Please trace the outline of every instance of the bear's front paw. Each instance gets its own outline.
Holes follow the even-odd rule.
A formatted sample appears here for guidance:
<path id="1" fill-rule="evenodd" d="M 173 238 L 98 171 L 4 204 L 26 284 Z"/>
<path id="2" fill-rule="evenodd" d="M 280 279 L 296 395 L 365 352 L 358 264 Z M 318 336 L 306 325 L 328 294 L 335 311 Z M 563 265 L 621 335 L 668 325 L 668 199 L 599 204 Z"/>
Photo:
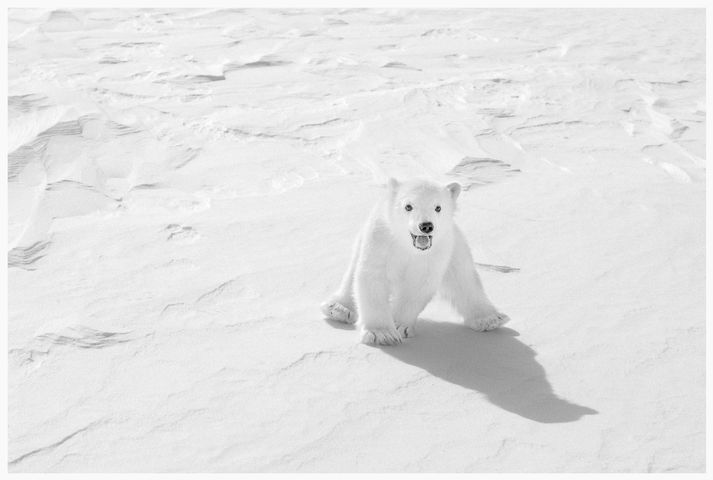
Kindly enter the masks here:
<path id="1" fill-rule="evenodd" d="M 401 334 L 395 329 L 363 329 L 361 339 L 362 343 L 373 345 L 396 345 L 402 342 Z"/>
<path id="2" fill-rule="evenodd" d="M 396 328 L 398 332 L 402 338 L 410 338 L 415 336 L 416 332 L 415 325 L 408 325 L 410 326 L 402 325 L 397 325 Z"/>
<path id="3" fill-rule="evenodd" d="M 467 326 L 476 331 L 488 331 L 493 330 L 507 323 L 511 319 L 506 315 L 499 312 L 494 312 L 494 313 L 474 319 L 468 320 L 465 322 Z"/>

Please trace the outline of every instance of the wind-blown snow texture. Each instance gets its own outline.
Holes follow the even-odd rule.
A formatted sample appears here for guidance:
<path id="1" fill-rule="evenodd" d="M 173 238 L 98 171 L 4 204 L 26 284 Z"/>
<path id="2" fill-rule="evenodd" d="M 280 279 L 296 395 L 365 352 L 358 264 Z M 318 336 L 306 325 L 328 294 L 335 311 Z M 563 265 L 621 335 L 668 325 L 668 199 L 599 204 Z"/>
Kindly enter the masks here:
<path id="1" fill-rule="evenodd" d="M 9 471 L 700 471 L 704 470 L 705 164 L 705 16 L 703 10 L 529 10 L 405 11 L 11 10 L 9 14 Z M 441 303 L 432 304 L 421 316 L 419 336 L 398 347 L 376 348 L 358 344 L 356 331 L 324 321 L 317 306 L 337 286 L 355 236 L 388 175 L 427 175 L 464 184 L 457 220 L 467 235 L 490 297 L 513 321 L 491 334 L 470 331 Z"/>

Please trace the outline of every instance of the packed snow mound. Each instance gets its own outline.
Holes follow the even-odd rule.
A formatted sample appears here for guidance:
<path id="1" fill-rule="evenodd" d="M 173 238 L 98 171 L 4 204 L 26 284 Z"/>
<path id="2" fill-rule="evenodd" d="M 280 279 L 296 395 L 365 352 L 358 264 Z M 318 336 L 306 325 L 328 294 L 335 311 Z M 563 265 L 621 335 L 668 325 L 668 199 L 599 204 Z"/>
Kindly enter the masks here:
<path id="1" fill-rule="evenodd" d="M 705 470 L 705 10 L 107 10 L 10 10 L 8 15 L 9 465 L 10 472 L 212 471 L 465 472 L 701 472 Z M 354 327 L 324 320 L 318 304 L 334 290 L 349 260 L 350 246 L 388 177 L 422 176 L 463 185 L 456 220 L 467 237 L 489 296 L 512 321 L 494 332 L 474 333 L 443 303 L 433 302 L 419 318 L 418 335 L 393 348 L 361 345 Z"/>

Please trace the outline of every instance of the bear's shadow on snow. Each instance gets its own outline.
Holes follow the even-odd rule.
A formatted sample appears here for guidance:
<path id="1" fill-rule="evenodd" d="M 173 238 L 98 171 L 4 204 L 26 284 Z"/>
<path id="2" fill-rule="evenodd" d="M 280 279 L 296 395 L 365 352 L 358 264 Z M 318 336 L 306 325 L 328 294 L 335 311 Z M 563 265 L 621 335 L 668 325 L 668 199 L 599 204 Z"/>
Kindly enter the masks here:
<path id="1" fill-rule="evenodd" d="M 574 404 L 555 395 L 543 367 L 535 360 L 536 352 L 516 338 L 519 334 L 510 328 L 501 328 L 488 332 L 475 332 L 462 325 L 419 319 L 417 326 L 417 335 L 398 346 L 380 347 L 382 351 L 399 360 L 423 369 L 446 381 L 484 394 L 490 402 L 503 409 L 531 420 L 544 423 L 560 423 L 576 421 L 585 415 L 599 413 L 590 408 Z"/>

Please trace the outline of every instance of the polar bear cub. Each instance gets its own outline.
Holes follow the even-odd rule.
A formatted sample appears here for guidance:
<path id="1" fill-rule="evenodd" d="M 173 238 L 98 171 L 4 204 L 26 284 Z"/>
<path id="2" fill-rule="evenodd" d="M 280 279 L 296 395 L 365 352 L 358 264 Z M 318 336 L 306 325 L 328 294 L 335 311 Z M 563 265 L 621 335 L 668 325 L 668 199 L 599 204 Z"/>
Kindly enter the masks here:
<path id="1" fill-rule="evenodd" d="M 367 344 L 394 345 L 415 334 L 416 318 L 437 293 L 442 294 L 463 318 L 466 325 L 477 331 L 493 330 L 510 320 L 507 316 L 497 311 L 485 294 L 464 235 L 454 223 L 453 216 L 461 187 L 456 182 L 445 186 L 423 179 L 400 182 L 392 178 L 388 183 L 388 194 L 374 209 L 354 244 L 351 261 L 338 290 L 332 297 L 321 305 L 322 312 L 331 319 L 346 323 L 358 323 L 362 341 Z"/>

